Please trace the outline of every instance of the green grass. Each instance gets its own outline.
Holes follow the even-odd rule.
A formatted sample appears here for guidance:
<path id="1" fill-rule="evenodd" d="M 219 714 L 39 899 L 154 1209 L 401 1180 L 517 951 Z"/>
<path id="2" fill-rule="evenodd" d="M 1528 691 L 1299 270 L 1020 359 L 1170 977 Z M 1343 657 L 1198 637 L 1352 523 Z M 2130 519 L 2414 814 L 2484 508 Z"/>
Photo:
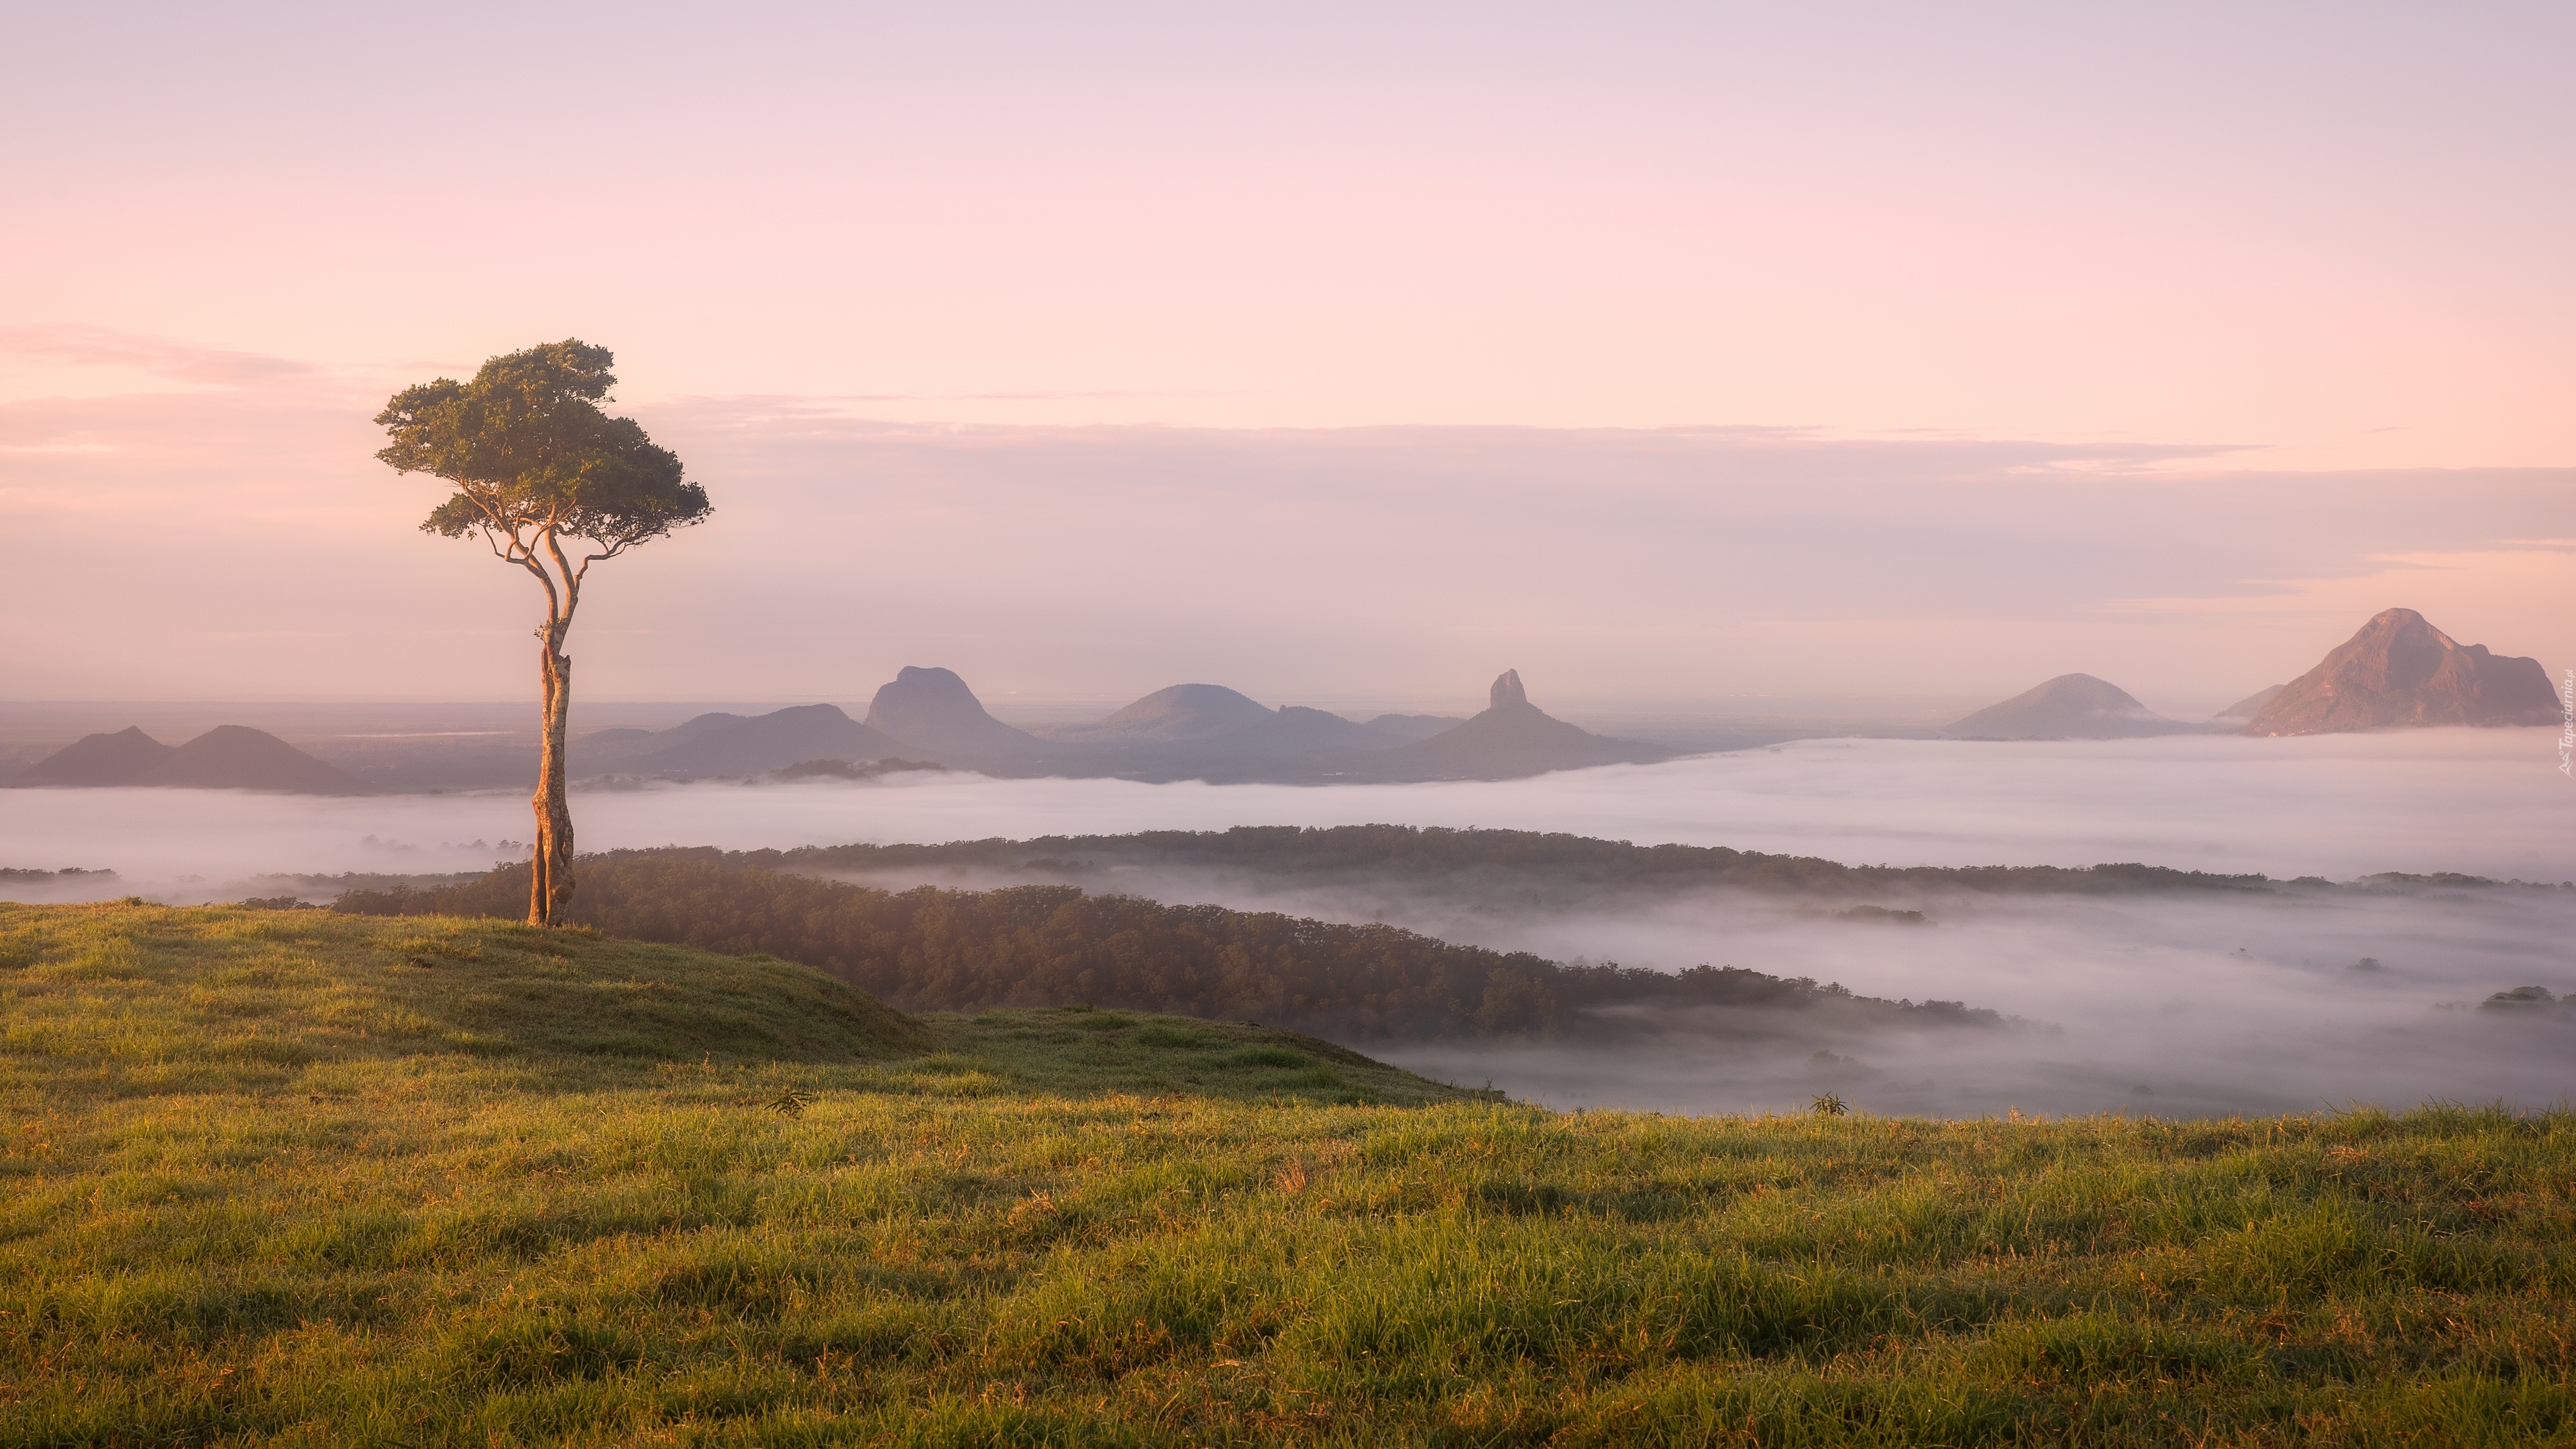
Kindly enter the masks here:
<path id="1" fill-rule="evenodd" d="M 210 908 L 0 907 L 0 1445 L 432 1444 L 2469 1444 L 2574 1442 L 2576 1116 L 2449 1109 L 2227 1122 L 1742 1119 L 1546 1113 L 1422 1081 L 1330 1045 L 1249 1026 L 1105 1011 L 1020 1010 L 908 1020 L 801 967 L 475 921 Z"/>

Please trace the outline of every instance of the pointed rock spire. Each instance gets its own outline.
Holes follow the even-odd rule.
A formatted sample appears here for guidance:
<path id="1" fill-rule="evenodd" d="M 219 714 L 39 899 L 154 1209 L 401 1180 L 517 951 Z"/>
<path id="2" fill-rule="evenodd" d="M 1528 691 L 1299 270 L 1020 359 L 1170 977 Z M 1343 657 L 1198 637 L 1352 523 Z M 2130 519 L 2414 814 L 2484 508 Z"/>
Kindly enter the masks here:
<path id="1" fill-rule="evenodd" d="M 1493 683 L 1490 694 L 1490 706 L 1497 708 L 1512 705 L 1526 706 L 1528 702 L 1521 679 L 1516 669 L 1507 669 Z"/>

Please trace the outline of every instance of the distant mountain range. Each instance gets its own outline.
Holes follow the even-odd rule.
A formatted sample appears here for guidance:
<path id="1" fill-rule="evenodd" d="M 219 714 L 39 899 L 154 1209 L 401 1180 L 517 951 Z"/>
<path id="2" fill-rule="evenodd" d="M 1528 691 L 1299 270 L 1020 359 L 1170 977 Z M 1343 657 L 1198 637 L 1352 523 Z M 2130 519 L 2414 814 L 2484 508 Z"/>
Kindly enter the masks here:
<path id="1" fill-rule="evenodd" d="M 624 775 L 666 778 L 864 779 L 889 772 L 862 766 L 971 768 L 991 775 L 1304 782 L 1515 777 L 1616 761 L 1664 759 L 1670 751 L 1592 735 L 1529 706 L 1516 673 L 1506 673 L 1493 689 L 1494 707 L 1471 719 L 1389 714 L 1367 723 L 1302 706 L 1268 707 L 1222 685 L 1186 684 L 1155 692 L 1094 724 L 1023 731 L 991 717 L 962 678 L 945 668 L 907 667 L 877 692 L 863 723 L 830 703 L 798 706 L 753 716 L 711 711 L 666 729 L 613 728 L 584 734 L 568 743 L 568 767 L 575 780 Z M 136 728 L 90 735 L 44 758 L 6 782 L 23 787 L 151 786 L 264 789 L 324 794 L 362 793 L 361 780 L 263 731 L 226 724 L 174 748 Z"/>
<path id="2" fill-rule="evenodd" d="M 1224 686 L 1193 682 L 1156 691 L 1095 723 L 1020 730 L 992 717 L 964 680 L 950 669 L 909 666 L 876 693 L 863 724 L 824 704 L 751 717 L 711 714 L 664 731 L 612 730 L 586 735 L 571 745 L 576 776 L 604 771 L 687 776 L 756 774 L 814 761 L 923 757 L 1006 777 L 1054 776 L 1306 782 L 1510 778 L 1598 764 L 1668 758 L 1670 750 L 1596 736 L 1530 706 L 1516 672 L 1507 672 L 1492 688 L 1492 707 L 1471 719 L 1391 714 L 1366 723 L 1303 706 L 1269 707 Z"/>
<path id="3" fill-rule="evenodd" d="M 1385 713 L 1365 721 L 1295 704 L 1272 708 L 1226 686 L 1188 682 L 1156 691 L 1093 723 L 1019 729 L 993 717 L 956 672 L 910 665 L 876 692 L 863 723 L 830 704 L 802 705 L 755 716 L 708 712 L 664 730 L 602 729 L 571 741 L 568 762 L 573 776 L 860 778 L 919 768 L 966 768 L 1001 777 L 1109 777 L 1151 781 L 1338 783 L 1522 778 L 1554 771 L 1668 759 L 1682 751 L 1596 735 L 1538 710 L 1514 669 L 1492 683 L 1487 709 L 1470 718 Z M 1959 739 L 2103 739 L 2233 730 L 2259 736 L 2452 725 L 2553 725 L 2563 718 L 2560 699 L 2539 662 L 2457 643 L 2410 609 L 2387 609 L 2299 678 L 2254 693 L 2202 724 L 2159 716 L 2122 688 L 2090 674 L 2064 674 L 1956 721 L 1941 733 Z M 6 780 L 11 787 L 147 786 L 356 793 L 368 788 L 355 776 L 258 729 L 226 724 L 172 747 L 135 728 L 83 737 Z"/>
<path id="4" fill-rule="evenodd" d="M 106 787 L 235 788 L 317 794 L 357 794 L 365 788 L 357 779 L 263 731 L 238 725 L 219 726 L 173 748 L 132 727 L 116 733 L 91 734 L 34 764 L 6 783 L 13 787 Z"/>

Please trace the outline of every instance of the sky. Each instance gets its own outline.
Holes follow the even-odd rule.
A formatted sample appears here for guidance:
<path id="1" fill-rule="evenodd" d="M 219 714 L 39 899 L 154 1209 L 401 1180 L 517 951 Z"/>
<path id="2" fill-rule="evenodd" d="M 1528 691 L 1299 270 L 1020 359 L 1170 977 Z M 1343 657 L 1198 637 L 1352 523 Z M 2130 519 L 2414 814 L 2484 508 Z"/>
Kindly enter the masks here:
<path id="1" fill-rule="evenodd" d="M 375 465 L 369 417 L 393 389 L 564 335 L 616 349 L 620 403 L 707 482 L 718 510 L 706 526 L 605 567 L 573 641 L 590 698 L 855 700 L 906 664 L 947 664 L 992 696 L 1126 698 L 1187 678 L 1232 684 L 1270 703 L 1470 703 L 1507 666 L 1549 702 L 1874 701 L 1963 710 L 2071 669 L 2104 675 L 2168 711 L 2205 710 L 2298 673 L 2381 607 L 2415 606 L 2463 641 L 2576 666 L 2575 90 L 2562 83 L 2576 18 L 2564 5 L 730 6 L 61 7 L 17 17 L 0 68 L 0 655 L 12 699 L 511 698 L 528 691 L 532 586 L 412 526 L 440 494 Z"/>

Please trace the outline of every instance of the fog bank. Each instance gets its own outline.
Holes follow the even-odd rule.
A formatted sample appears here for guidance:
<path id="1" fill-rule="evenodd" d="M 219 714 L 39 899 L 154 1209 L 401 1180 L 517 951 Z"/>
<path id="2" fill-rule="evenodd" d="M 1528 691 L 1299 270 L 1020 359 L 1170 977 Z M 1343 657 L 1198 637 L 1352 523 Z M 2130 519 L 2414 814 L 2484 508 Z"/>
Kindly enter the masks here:
<path id="1" fill-rule="evenodd" d="M 1431 884 L 1370 877 L 1281 879 L 1240 872 L 1117 869 L 1087 887 L 1350 921 L 1381 920 L 1466 944 L 1675 969 L 1704 961 L 1827 981 L 1888 998 L 1960 1000 L 2027 1018 L 2018 1029 L 1831 1036 L 1793 1012 L 1670 1019 L 1665 1034 L 1617 1054 L 1483 1044 L 1371 1046 L 1402 1065 L 1560 1106 L 1603 1104 L 1695 1111 L 1798 1108 L 1819 1091 L 1886 1113 L 2286 1111 L 2360 1099 L 2399 1107 L 2433 1097 L 2535 1106 L 2576 1096 L 2576 1020 L 2556 1009 L 2510 1014 L 2476 1008 L 2492 992 L 2528 985 L 2575 991 L 2576 890 L 2518 887 L 2012 896 L 1936 891 L 1871 903 L 1926 914 L 1920 926 L 1842 921 L 1799 896 L 1702 889 L 1540 896 L 1508 882 Z M 2386 870 L 2554 880 L 2576 873 L 2576 788 L 2556 770 L 2554 730 L 2438 731 L 2273 741 L 2204 736 L 2089 743 L 1841 740 L 1496 783 L 1304 788 L 900 775 L 863 783 L 661 785 L 580 793 L 574 803 L 584 849 L 709 844 L 732 848 L 1379 822 L 1514 828 L 1813 855 L 1849 862 L 1934 865 L 2143 863 L 2345 881 Z M 183 902 L 273 893 L 261 873 L 463 872 L 519 854 L 529 814 L 519 793 L 329 799 L 229 792 L 25 790 L 0 793 L 0 866 L 113 868 L 118 876 L 8 882 L 0 895 L 71 900 L 138 893 Z M 873 884 L 997 885 L 1030 873 L 942 871 Z"/>
<path id="2" fill-rule="evenodd" d="M 1522 1095 L 1564 1106 L 1601 1103 L 1686 1110 L 1795 1110 L 1829 1089 L 1866 1111 L 1955 1115 L 2116 1110 L 2178 1114 L 2297 1111 L 2361 1100 L 2397 1107 L 2435 1098 L 2538 1106 L 2576 1098 L 2576 1015 L 2479 1009 L 2493 992 L 2537 984 L 2560 996 L 2576 989 L 2576 890 L 2481 888 L 2380 894 L 2310 890 L 2204 899 L 2173 893 L 2110 897 L 1948 895 L 1892 902 L 1925 910 L 1928 925 L 1845 922 L 1789 901 L 1731 894 L 1636 904 L 1628 911 L 1515 920 L 1507 911 L 1437 908 L 1387 917 L 1481 944 L 1553 954 L 1580 948 L 1634 965 L 1680 966 L 1701 959 L 1838 982 L 1867 995 L 1961 1000 L 2022 1015 L 2031 1025 L 2002 1033 L 1883 1034 L 1868 1040 L 1719 1040 L 1676 1021 L 1661 1042 L 1613 1057 L 1542 1051 L 1463 1052 L 1448 1045 L 1395 1050 L 1390 1058 L 1434 1074 L 1477 1073 Z"/>
<path id="3" fill-rule="evenodd" d="M 734 848 L 1371 822 L 1525 829 L 1813 855 L 1846 862 L 1938 865 L 2143 863 L 2280 876 L 2445 871 L 2552 881 L 2576 875 L 2576 785 L 2556 771 L 2556 731 L 2453 729 L 2276 740 L 2191 736 L 2100 742 L 1809 741 L 1648 766 L 1605 767 L 1517 781 L 1312 787 L 1077 780 L 998 781 L 966 774 L 902 775 L 865 783 L 659 785 L 578 793 L 574 813 L 584 850 L 696 843 Z M 184 877 L 205 883 L 247 872 L 448 871 L 485 867 L 530 829 L 525 796 L 512 792 L 334 799 L 221 792 L 23 790 L 0 795 L 0 866 L 115 868 L 133 889 L 185 897 Z"/>

